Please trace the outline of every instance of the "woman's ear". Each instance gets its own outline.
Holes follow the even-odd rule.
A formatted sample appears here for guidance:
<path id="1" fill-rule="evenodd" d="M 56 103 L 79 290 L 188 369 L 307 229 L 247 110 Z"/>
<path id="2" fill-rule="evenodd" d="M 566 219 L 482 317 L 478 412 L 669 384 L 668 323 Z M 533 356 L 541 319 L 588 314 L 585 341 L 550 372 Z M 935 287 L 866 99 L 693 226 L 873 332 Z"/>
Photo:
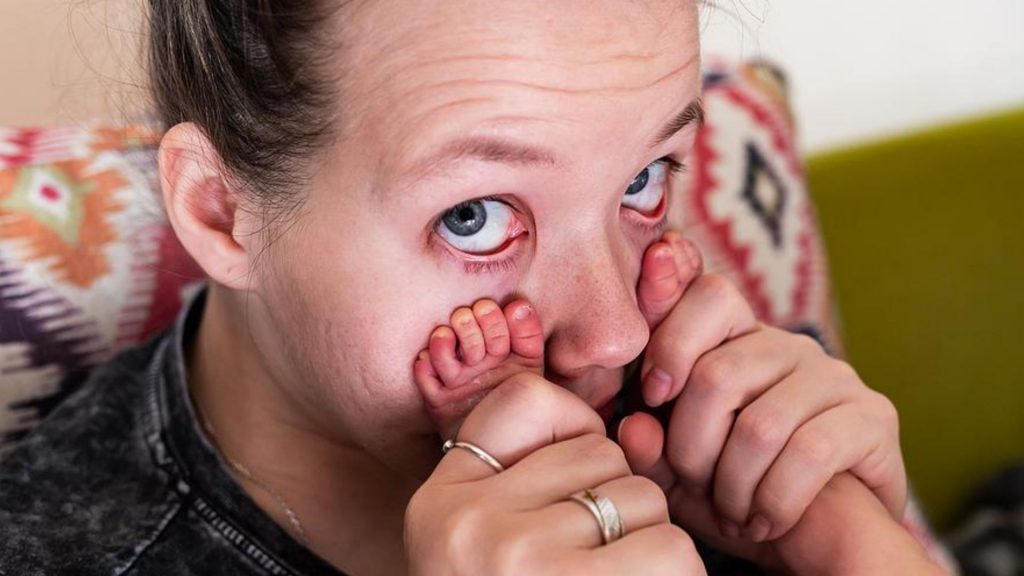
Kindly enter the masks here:
<path id="1" fill-rule="evenodd" d="M 159 172 L 164 203 L 169 220 L 182 245 L 211 279 L 230 288 L 251 291 L 253 276 L 248 272 L 254 256 L 253 245 L 259 236 L 251 234 L 253 214 L 242 207 L 237 191 L 233 189 L 220 157 L 201 129 L 193 123 L 181 123 L 171 128 L 162 139 L 158 156 Z"/>

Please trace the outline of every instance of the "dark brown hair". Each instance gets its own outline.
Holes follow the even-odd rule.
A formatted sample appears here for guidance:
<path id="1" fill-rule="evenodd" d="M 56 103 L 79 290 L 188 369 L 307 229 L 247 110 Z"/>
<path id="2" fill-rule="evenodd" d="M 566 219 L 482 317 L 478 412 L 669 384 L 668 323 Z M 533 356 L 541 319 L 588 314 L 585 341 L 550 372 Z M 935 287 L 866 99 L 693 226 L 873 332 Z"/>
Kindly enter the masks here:
<path id="1" fill-rule="evenodd" d="M 182 122 L 194 122 L 205 132 L 231 176 L 268 209 L 294 206 L 295 192 L 308 173 L 311 158 L 324 147 L 335 130 L 335 106 L 332 102 L 337 84 L 326 66 L 338 43 L 331 40 L 327 22 L 342 0 L 150 0 L 149 25 L 149 69 L 151 88 L 159 116 L 166 128 Z"/>

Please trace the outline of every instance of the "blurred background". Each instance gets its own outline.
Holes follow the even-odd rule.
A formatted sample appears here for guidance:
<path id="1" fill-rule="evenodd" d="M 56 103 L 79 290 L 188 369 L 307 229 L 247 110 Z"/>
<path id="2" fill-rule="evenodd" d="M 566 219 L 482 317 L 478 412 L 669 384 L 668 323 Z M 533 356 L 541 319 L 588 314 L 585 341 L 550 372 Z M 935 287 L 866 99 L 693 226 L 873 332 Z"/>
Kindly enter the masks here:
<path id="1" fill-rule="evenodd" d="M 778 65 L 787 76 L 811 193 L 815 201 L 827 247 L 847 354 L 866 382 L 890 396 L 900 410 L 904 451 L 910 476 L 932 520 L 943 530 L 961 522 L 979 483 L 1024 458 L 1024 169 L 1024 4 L 1018 0 L 902 0 L 718 0 L 704 13 L 703 52 L 733 59 L 765 59 Z M 1017 504 L 1020 526 L 1024 527 L 1024 484 L 1016 483 Z"/>
<path id="2" fill-rule="evenodd" d="M 953 525 L 977 482 L 1024 457 L 1024 293 L 1024 2 L 1017 0 L 775 0 L 721 0 L 704 14 L 704 55 L 735 59 L 767 59 L 779 66 L 787 78 L 811 188 L 828 248 L 847 354 L 865 381 L 889 395 L 901 410 L 906 461 L 925 508 L 941 529 Z M 53 126 L 97 119 L 119 121 L 140 117 L 145 108 L 140 51 L 141 0 L 0 0 L 0 126 Z"/>

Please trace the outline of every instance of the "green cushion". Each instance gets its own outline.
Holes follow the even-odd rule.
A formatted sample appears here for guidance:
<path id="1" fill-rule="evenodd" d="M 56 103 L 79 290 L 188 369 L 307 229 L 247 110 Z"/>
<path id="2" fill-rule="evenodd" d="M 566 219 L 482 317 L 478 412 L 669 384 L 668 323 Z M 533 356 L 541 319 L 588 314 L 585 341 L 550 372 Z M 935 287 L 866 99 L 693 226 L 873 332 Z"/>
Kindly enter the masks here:
<path id="1" fill-rule="evenodd" d="M 808 183 L 817 205 L 827 247 L 849 357 L 865 382 L 888 395 L 900 409 L 904 455 L 910 476 L 926 509 L 939 528 L 949 525 L 972 486 L 1011 460 L 1024 457 L 1024 170 L 1024 109 L 931 131 L 814 157 L 808 163 Z"/>

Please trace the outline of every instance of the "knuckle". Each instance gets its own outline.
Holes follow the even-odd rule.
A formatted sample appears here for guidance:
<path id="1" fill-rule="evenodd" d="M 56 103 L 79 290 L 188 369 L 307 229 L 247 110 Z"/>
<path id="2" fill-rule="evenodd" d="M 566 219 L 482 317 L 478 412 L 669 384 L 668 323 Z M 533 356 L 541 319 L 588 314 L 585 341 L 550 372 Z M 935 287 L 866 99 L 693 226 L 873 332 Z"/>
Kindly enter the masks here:
<path id="1" fill-rule="evenodd" d="M 749 510 L 739 498 L 737 493 L 720 489 L 717 485 L 713 493 L 714 505 L 720 515 L 724 518 L 740 524 L 745 522 L 749 514 Z"/>
<path id="2" fill-rule="evenodd" d="M 781 420 L 772 414 L 770 410 L 761 410 L 753 411 L 749 409 L 740 414 L 736 421 L 734 430 L 738 440 L 759 452 L 776 450 L 782 446 L 787 439 L 788 435 Z"/>
<path id="3" fill-rule="evenodd" d="M 835 447 L 831 438 L 818 434 L 811 434 L 804 433 L 795 436 L 791 441 L 791 446 L 804 469 L 821 470 L 827 469 L 830 465 L 834 454 Z"/>
<path id="4" fill-rule="evenodd" d="M 716 403 L 720 400 L 724 400 L 728 393 L 730 381 L 728 377 L 720 375 L 727 370 L 724 368 L 719 368 L 712 366 L 710 371 L 722 371 L 717 374 L 708 374 L 706 367 L 699 376 L 695 372 L 686 384 L 690 389 L 689 393 L 692 397 L 694 402 L 705 404 L 709 406 Z"/>
<path id="5" fill-rule="evenodd" d="M 686 338 L 667 338 L 661 333 L 656 332 L 655 336 L 651 338 L 647 353 L 648 359 L 651 363 L 670 373 L 675 377 L 685 376 L 697 359 L 697 355 L 691 342 Z"/>
<path id="6" fill-rule="evenodd" d="M 637 500 L 640 506 L 648 510 L 657 510 L 663 522 L 668 522 L 669 518 L 667 498 L 663 490 L 653 481 L 648 478 L 641 476 L 635 476 L 631 478 L 631 493 Z"/>
<path id="7" fill-rule="evenodd" d="M 887 430 L 894 432 L 898 435 L 899 429 L 899 411 L 893 402 L 886 395 L 873 391 L 871 392 L 878 406 L 878 411 L 879 417 Z"/>
<path id="8" fill-rule="evenodd" d="M 728 383 L 734 380 L 737 374 L 742 373 L 742 360 L 738 354 L 728 354 L 720 349 L 715 349 L 705 354 L 695 363 L 693 371 L 693 381 L 698 382 L 704 382 L 713 389 L 720 389 Z"/>
<path id="9" fill-rule="evenodd" d="M 838 378 L 844 381 L 853 382 L 861 386 L 865 385 L 860 380 L 860 376 L 851 364 L 835 358 L 829 358 L 828 362 L 830 366 L 836 373 Z"/>
<path id="10" fill-rule="evenodd" d="M 617 444 L 606 437 L 595 433 L 584 434 L 579 439 L 580 446 L 578 453 L 579 458 L 584 461 L 596 461 L 606 465 L 611 463 L 618 470 L 628 473 L 629 467 L 622 448 Z"/>
<path id="11" fill-rule="evenodd" d="M 517 532 L 504 538 L 495 547 L 492 562 L 493 573 L 504 575 L 522 574 L 533 563 L 532 559 L 536 549 L 536 543 L 524 532 Z"/>
<path id="12" fill-rule="evenodd" d="M 823 354 L 825 353 L 824 349 L 818 340 L 807 334 L 801 333 L 790 333 L 794 346 L 803 352 L 809 354 Z"/>
<path id="13" fill-rule="evenodd" d="M 674 446 L 670 443 L 666 450 L 666 458 L 670 466 L 680 479 L 686 483 L 691 484 L 696 484 L 702 482 L 702 470 L 695 456 L 692 451 L 680 446 Z"/>
<path id="14" fill-rule="evenodd" d="M 760 487 L 757 491 L 754 498 L 754 508 L 766 517 L 773 525 L 778 526 L 785 524 L 787 520 L 787 512 L 793 506 L 785 491 L 780 490 L 773 484 L 769 483 Z"/>
<path id="15" fill-rule="evenodd" d="M 521 407 L 537 414 L 548 414 L 557 409 L 555 396 L 553 395 L 548 383 L 540 376 L 529 372 L 521 372 L 511 377 L 495 388 L 488 397 L 491 403 L 507 404 L 509 406 Z"/>
<path id="16" fill-rule="evenodd" d="M 480 548 L 481 543 L 490 541 L 487 530 L 486 513 L 481 507 L 470 504 L 454 505 L 438 520 L 436 525 L 431 525 L 425 535 L 434 544 L 429 544 L 423 547 L 429 550 L 432 556 L 438 556 L 446 562 L 455 562 Z"/>
<path id="17" fill-rule="evenodd" d="M 678 552 L 687 553 L 696 553 L 695 544 L 691 537 L 681 528 L 674 525 L 668 524 L 663 529 L 666 544 Z"/>
<path id="18" fill-rule="evenodd" d="M 693 539 L 681 528 L 672 524 L 663 524 L 654 529 L 658 548 L 669 557 L 672 565 L 681 566 L 689 566 L 694 562 L 697 552 Z"/>

